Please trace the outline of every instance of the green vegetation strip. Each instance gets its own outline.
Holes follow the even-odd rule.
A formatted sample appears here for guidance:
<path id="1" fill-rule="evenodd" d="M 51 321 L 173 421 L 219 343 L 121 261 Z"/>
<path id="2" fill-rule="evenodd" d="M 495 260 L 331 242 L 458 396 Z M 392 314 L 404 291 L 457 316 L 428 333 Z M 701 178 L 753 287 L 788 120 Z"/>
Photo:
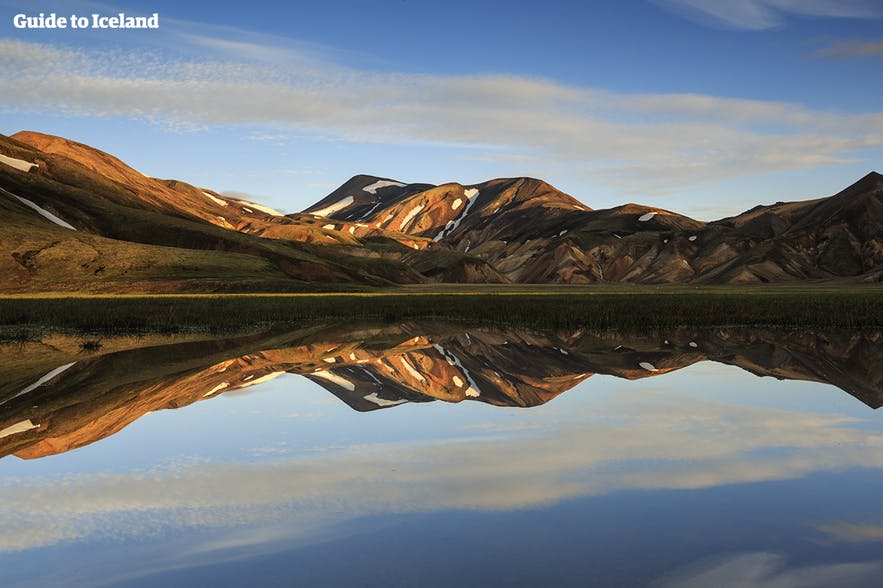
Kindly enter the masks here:
<path id="1" fill-rule="evenodd" d="M 596 329 L 639 329 L 681 327 L 744 326 L 868 328 L 883 328 L 883 288 L 815 290 L 777 289 L 710 289 L 693 291 L 677 289 L 635 289 L 631 291 L 588 290 L 568 291 L 552 289 L 541 291 L 417 291 L 362 294 L 237 295 L 26 297 L 0 298 L 0 326 L 6 332 L 19 327 L 102 332 L 128 332 L 237 331 L 256 326 L 292 324 L 315 320 L 371 319 L 392 322 L 427 319 L 546 328 L 581 327 Z"/>

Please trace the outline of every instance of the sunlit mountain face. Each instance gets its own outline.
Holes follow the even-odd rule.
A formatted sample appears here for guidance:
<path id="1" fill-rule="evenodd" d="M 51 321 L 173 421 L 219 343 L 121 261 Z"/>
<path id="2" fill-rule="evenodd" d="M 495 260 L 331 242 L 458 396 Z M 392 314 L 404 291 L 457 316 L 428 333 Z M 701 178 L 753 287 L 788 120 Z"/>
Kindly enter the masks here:
<path id="1" fill-rule="evenodd" d="M 146 176 L 112 155 L 63 137 L 22 131 L 10 137 L 0 135 L 0 252 L 0 292 L 284 292 L 446 283 L 539 284 L 651 284 L 876 283 L 883 277 L 883 176 L 873 171 L 832 197 L 755 206 L 742 214 L 709 222 L 699 221 L 659 206 L 629 203 L 607 209 L 591 209 L 591 194 L 572 196 L 539 179 L 527 177 L 500 178 L 469 185 L 407 183 L 368 175 L 355 176 L 302 212 L 287 215 L 257 203 L 223 195 L 213 188 Z"/>

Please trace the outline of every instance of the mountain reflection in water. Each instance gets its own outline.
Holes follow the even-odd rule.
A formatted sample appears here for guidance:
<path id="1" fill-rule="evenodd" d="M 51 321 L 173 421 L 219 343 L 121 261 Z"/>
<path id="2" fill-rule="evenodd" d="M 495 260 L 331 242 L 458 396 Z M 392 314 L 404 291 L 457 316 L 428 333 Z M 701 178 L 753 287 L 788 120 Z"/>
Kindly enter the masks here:
<path id="1" fill-rule="evenodd" d="M 405 403 L 477 401 L 497 406 L 524 407 L 541 406 L 595 374 L 606 374 L 631 380 L 659 376 L 706 360 L 736 366 L 760 376 L 830 383 L 875 409 L 883 403 L 883 335 L 879 332 L 839 333 L 730 329 L 643 334 L 575 330 L 554 332 L 432 323 L 411 323 L 398 325 L 313 325 L 296 331 L 217 338 L 202 336 L 156 336 L 109 338 L 96 350 L 84 350 L 82 337 L 51 334 L 38 342 L 0 344 L 0 457 L 12 454 L 27 460 L 62 453 L 111 436 L 146 414 L 163 409 L 178 408 L 253 387 L 285 373 L 302 375 L 314 381 L 354 409 L 361 412 L 389 409 Z"/>

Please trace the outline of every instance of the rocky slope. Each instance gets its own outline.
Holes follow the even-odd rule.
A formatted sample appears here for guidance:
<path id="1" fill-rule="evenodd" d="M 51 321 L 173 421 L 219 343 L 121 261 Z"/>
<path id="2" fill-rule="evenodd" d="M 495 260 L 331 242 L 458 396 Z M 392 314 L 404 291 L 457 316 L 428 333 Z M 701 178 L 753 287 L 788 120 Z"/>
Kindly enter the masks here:
<path id="1" fill-rule="evenodd" d="M 854 278 L 879 281 L 883 266 L 883 177 L 873 172 L 839 194 L 826 199 L 761 206 L 735 217 L 706 224 L 661 208 L 629 204 L 607 210 L 593 210 L 542 181 L 529 178 L 502 179 L 469 186 L 410 184 L 369 176 L 356 176 L 305 212 L 338 220 L 404 232 L 433 241 L 426 250 L 409 254 L 405 261 L 435 281 L 480 281 L 538 283 L 588 283 L 621 282 L 658 283 L 685 282 L 741 283 Z M 445 272 L 436 269 L 466 266 L 480 270 Z"/>

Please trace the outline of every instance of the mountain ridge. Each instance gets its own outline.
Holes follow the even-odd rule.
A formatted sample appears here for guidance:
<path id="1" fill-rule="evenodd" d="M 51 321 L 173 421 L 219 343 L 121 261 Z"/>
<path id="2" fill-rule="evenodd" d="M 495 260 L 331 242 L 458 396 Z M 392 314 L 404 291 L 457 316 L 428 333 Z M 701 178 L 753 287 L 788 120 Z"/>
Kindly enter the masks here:
<path id="1" fill-rule="evenodd" d="M 413 283 L 753 283 L 838 280 L 875 282 L 883 280 L 883 176 L 873 171 L 832 197 L 760 205 L 733 217 L 703 222 L 660 207 L 630 203 L 607 209 L 593 209 L 541 179 L 527 177 L 499 178 L 473 184 L 410 183 L 359 173 L 304 211 L 284 215 L 263 205 L 177 180 L 148 177 L 114 156 L 69 139 L 24 130 L 10 137 L 0 136 L 0 206 L 8 220 L 0 230 L 0 271 L 3 291 L 46 291 L 54 281 L 61 291 L 263 291 L 379 287 Z"/>

